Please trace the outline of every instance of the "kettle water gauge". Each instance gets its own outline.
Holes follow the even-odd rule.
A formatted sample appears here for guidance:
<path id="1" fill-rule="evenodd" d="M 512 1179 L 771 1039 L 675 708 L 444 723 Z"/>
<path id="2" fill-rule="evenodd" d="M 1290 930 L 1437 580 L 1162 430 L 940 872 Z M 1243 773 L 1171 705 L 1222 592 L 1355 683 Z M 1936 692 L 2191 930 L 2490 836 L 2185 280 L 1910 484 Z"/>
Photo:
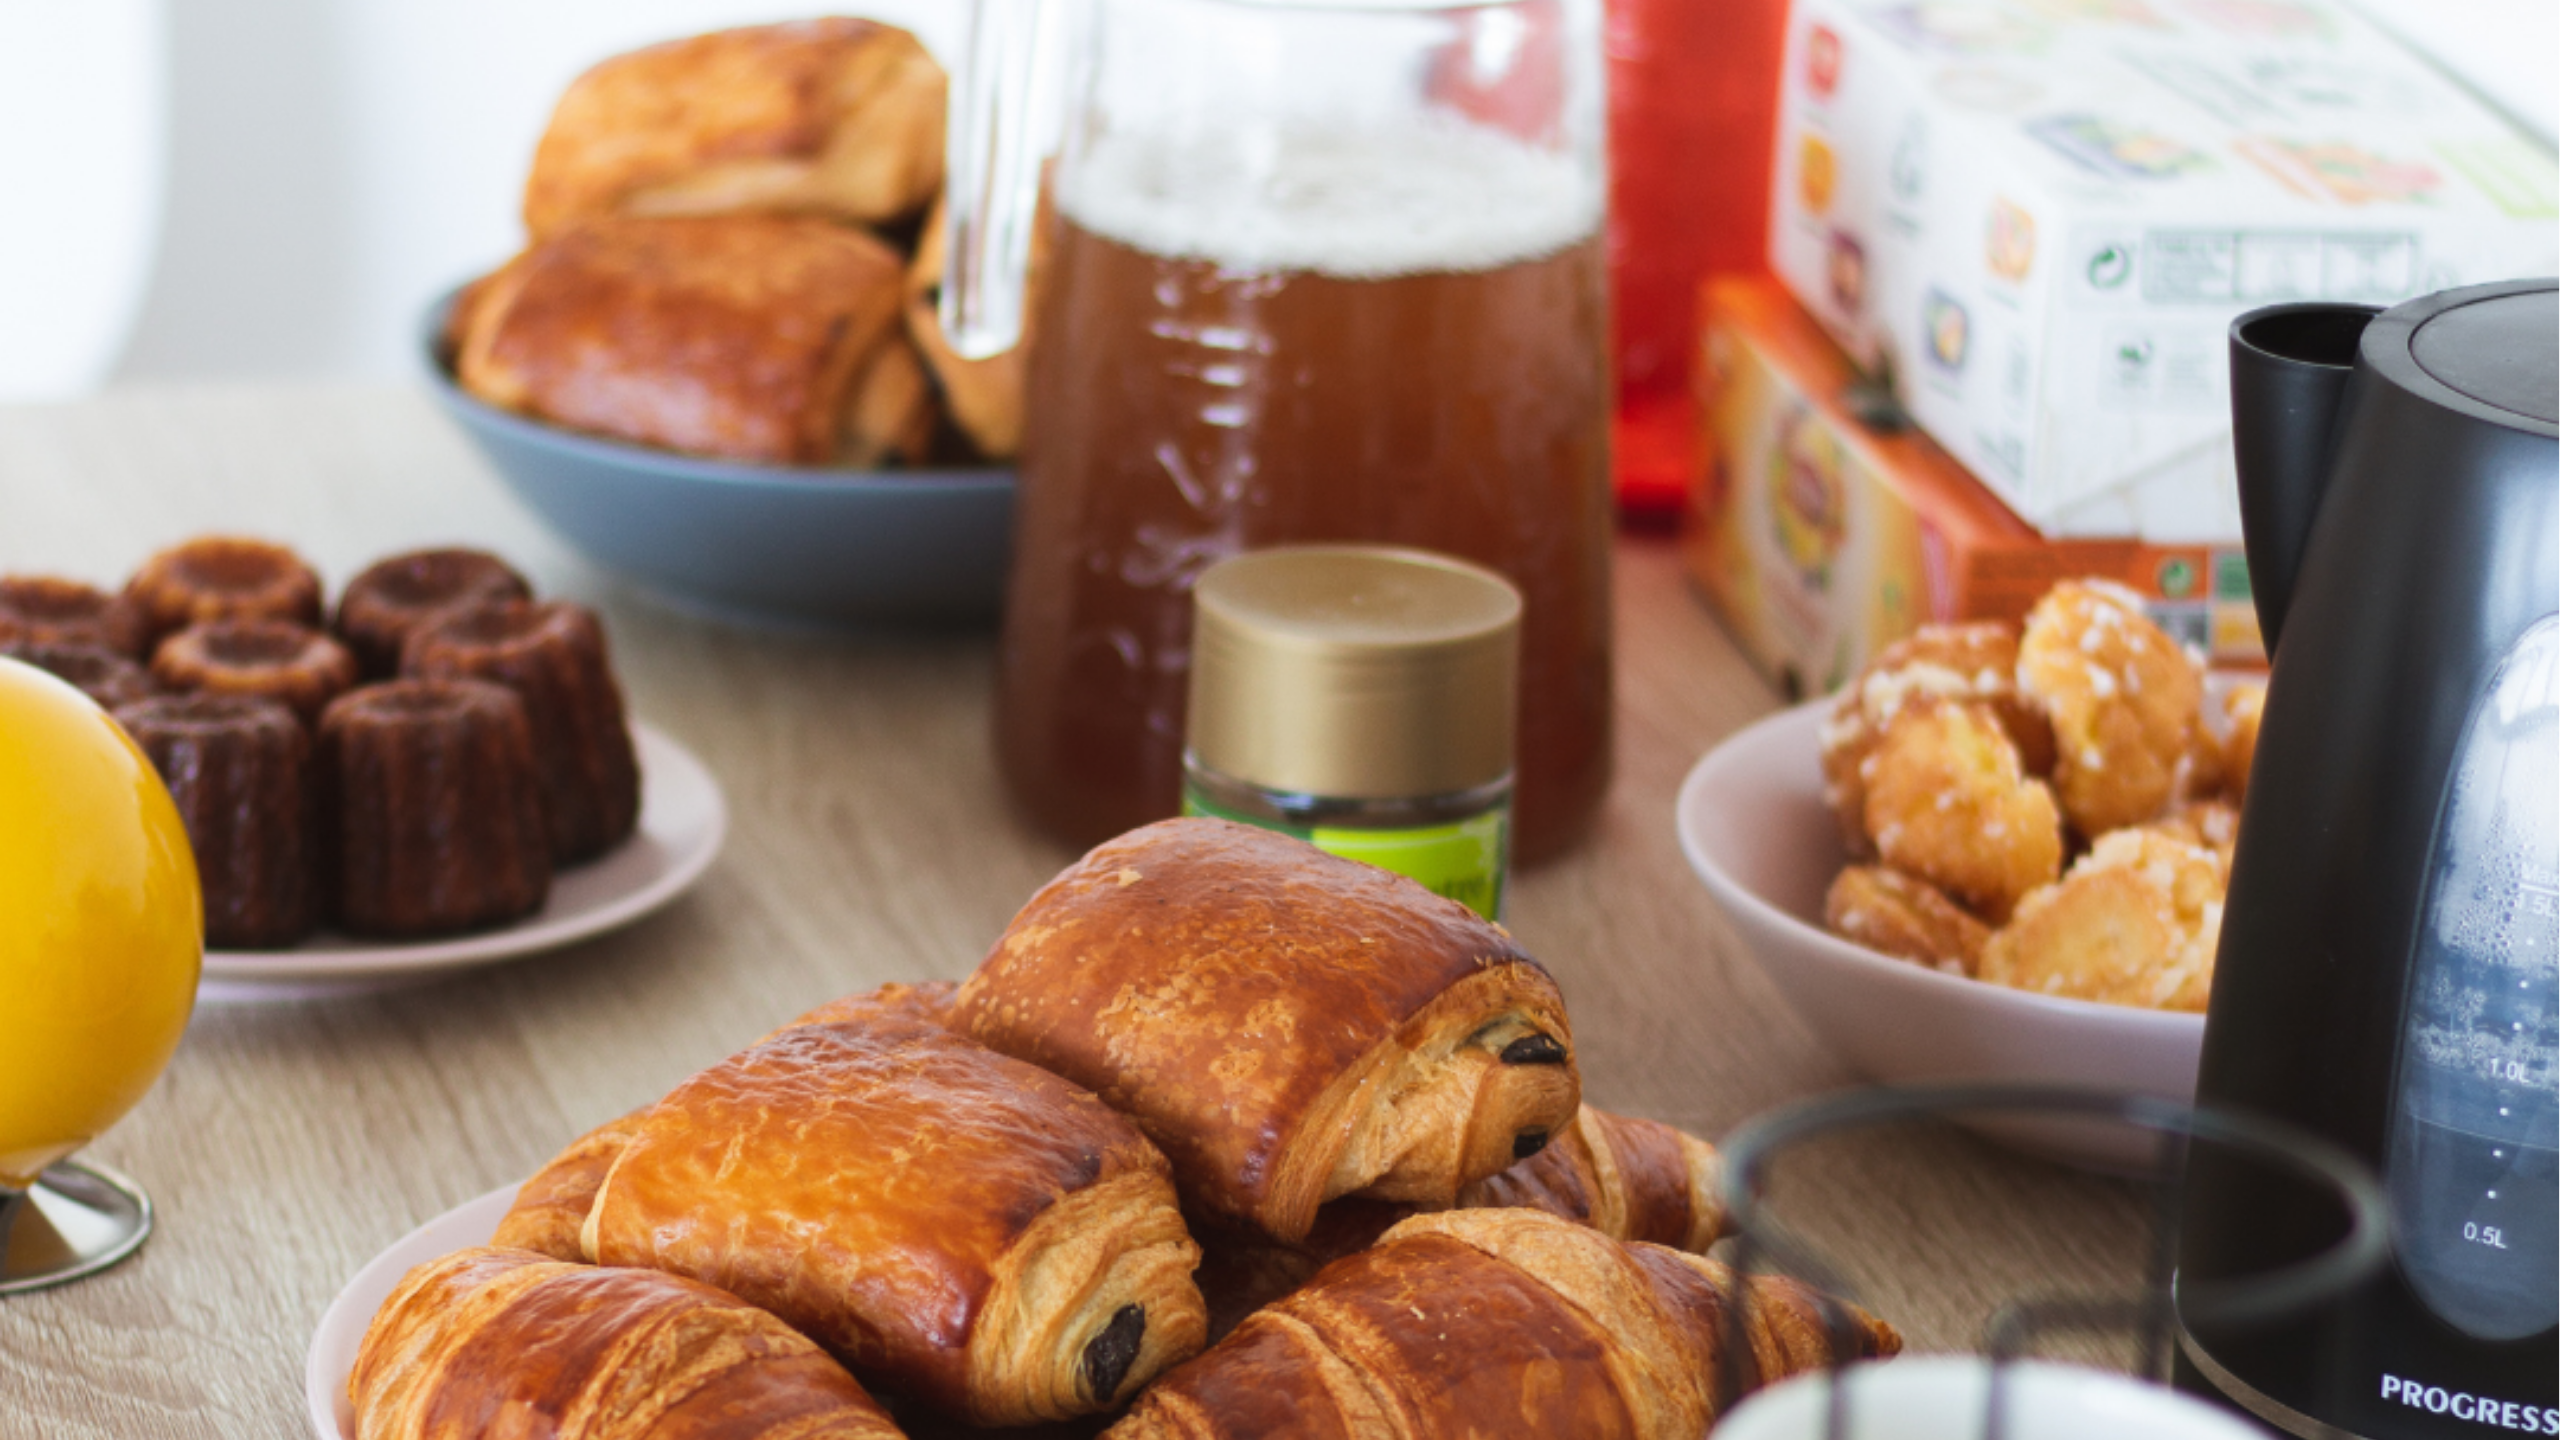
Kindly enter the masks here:
<path id="1" fill-rule="evenodd" d="M 2412 1287 L 2439 1320 L 2483 1340 L 2514 1340 L 2547 1330 L 2560 1295 L 2560 1038 L 2560 749 L 2560 618 L 2534 625 L 2505 661 L 2469 721 L 2455 760 L 2412 965 L 2384 1174 L 2399 1259 Z"/>

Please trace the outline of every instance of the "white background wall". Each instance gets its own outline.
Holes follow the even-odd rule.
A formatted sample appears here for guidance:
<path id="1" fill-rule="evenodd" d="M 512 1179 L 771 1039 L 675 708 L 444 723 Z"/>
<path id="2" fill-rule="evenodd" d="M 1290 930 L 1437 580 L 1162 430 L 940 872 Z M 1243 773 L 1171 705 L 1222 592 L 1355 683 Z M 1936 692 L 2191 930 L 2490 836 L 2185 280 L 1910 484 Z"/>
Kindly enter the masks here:
<path id="1" fill-rule="evenodd" d="M 393 376 L 411 373 L 417 319 L 433 294 L 506 258 L 521 242 L 517 207 L 526 166 L 556 96 L 576 74 L 606 54 L 711 28 L 819 13 L 864 13 L 908 26 L 945 57 L 965 33 L 968 0 L 866 0 L 839 7 L 771 0 L 167 0 L 171 123 L 167 195 L 159 255 L 118 380 L 304 375 Z"/>

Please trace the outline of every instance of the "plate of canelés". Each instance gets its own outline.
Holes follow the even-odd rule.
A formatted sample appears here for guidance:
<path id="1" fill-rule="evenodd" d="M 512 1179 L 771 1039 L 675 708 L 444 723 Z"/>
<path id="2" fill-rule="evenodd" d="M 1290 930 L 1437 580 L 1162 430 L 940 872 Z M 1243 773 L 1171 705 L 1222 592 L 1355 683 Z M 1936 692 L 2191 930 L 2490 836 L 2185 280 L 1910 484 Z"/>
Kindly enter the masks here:
<path id="1" fill-rule="evenodd" d="M 710 865 L 725 834 L 726 806 L 707 769 L 670 736 L 628 718 L 594 612 L 564 600 L 544 600 L 499 557 L 459 548 L 390 556 L 359 573 L 329 607 L 316 570 L 286 547 L 255 539 L 208 535 L 157 553 L 116 593 L 49 576 L 0 576 L 0 655 L 53 672 L 110 711 L 156 767 L 184 818 L 206 900 L 205 999 L 290 998 L 377 988 L 566 945 L 641 917 L 682 893 Z"/>

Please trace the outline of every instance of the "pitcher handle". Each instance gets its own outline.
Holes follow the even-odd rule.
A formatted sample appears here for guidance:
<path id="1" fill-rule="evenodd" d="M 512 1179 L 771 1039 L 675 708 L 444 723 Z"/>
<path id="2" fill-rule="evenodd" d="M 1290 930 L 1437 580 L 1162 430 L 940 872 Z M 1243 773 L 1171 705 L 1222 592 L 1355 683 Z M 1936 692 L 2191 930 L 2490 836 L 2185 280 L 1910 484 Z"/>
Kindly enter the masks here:
<path id="1" fill-rule="evenodd" d="M 1048 139 L 1055 128 L 1058 30 L 1065 22 L 1063 0 L 973 0 L 969 40 L 951 94 L 946 156 L 947 262 L 939 300 L 939 322 L 949 343 L 963 357 L 982 360 L 1014 347 L 1023 332 L 1026 280 Z"/>

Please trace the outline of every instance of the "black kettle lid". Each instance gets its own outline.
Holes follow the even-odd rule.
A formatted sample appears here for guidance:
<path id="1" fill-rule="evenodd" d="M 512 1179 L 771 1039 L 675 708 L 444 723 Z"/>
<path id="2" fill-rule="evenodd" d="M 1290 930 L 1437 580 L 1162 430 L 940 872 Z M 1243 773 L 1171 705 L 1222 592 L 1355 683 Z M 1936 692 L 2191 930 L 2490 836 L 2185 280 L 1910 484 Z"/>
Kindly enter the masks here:
<path id="1" fill-rule="evenodd" d="M 2388 373 L 2408 364 L 2434 384 L 2409 387 L 2418 390 L 2440 389 L 2435 399 L 2507 425 L 2550 435 L 2560 423 L 2560 282 L 2547 279 L 2467 287 L 2418 299 L 2388 311 L 2368 332 L 2366 354 Z M 2405 362 L 2393 354 L 2405 346 Z"/>
<path id="2" fill-rule="evenodd" d="M 2411 339 L 2411 354 L 2419 366 L 2447 387 L 2490 406 L 2550 423 L 2560 423 L 2560 288 L 2546 287 L 2490 297 L 2439 313 L 2420 326 Z"/>

